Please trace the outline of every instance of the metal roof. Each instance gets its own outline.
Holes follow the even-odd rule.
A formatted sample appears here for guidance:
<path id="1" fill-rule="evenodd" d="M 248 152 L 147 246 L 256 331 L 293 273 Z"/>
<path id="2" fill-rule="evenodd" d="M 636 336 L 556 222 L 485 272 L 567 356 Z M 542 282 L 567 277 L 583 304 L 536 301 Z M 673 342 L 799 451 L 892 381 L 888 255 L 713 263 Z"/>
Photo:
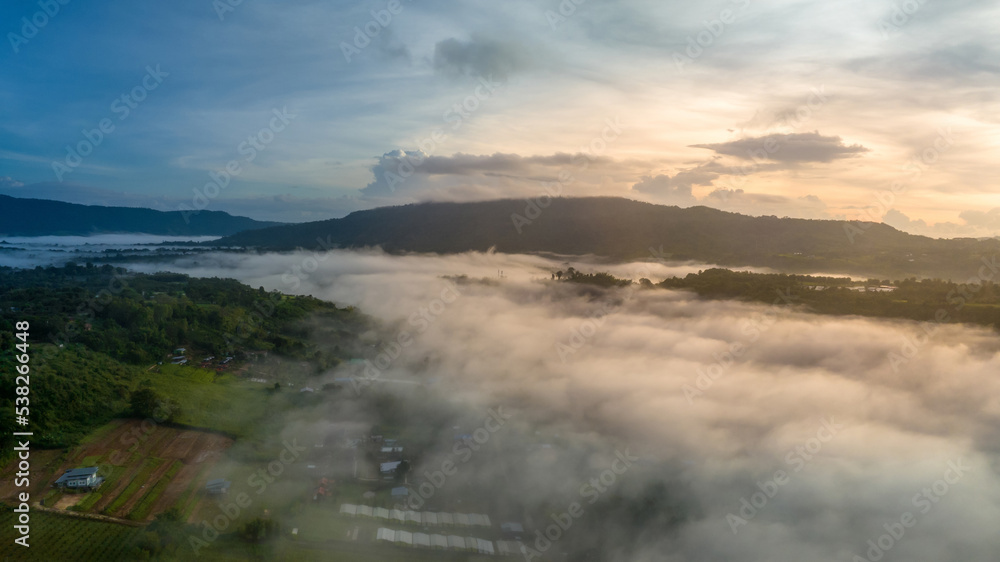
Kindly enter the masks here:
<path id="1" fill-rule="evenodd" d="M 99 472 L 97 467 L 88 467 L 86 468 L 78 468 L 69 470 L 56 480 L 56 483 L 61 483 L 73 479 L 85 479 Z"/>

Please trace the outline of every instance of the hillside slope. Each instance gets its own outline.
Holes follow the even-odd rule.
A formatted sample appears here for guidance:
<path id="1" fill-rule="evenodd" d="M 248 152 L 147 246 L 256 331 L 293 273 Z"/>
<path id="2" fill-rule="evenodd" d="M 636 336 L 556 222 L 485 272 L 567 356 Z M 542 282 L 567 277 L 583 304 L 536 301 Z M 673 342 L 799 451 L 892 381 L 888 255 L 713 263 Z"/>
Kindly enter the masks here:
<path id="1" fill-rule="evenodd" d="M 468 203 L 426 203 L 359 211 L 339 219 L 275 227 L 236 234 L 211 243 L 222 246 L 254 246 L 275 249 L 316 248 L 319 240 L 344 248 L 379 246 L 390 252 L 419 252 L 452 253 L 493 248 L 506 253 L 545 252 L 573 255 L 594 254 L 618 260 L 655 258 L 652 248 L 677 260 L 697 260 L 729 266 L 765 266 L 791 272 L 831 272 L 894 277 L 921 276 L 963 279 L 976 275 L 982 261 L 1000 253 L 1000 241 L 965 239 L 942 240 L 906 234 L 884 224 L 768 217 L 752 217 L 704 207 L 682 208 L 656 205 L 619 198 L 557 198 L 539 213 L 527 214 L 524 200 L 503 200 Z"/>
<path id="2" fill-rule="evenodd" d="M 160 235 L 189 236 L 228 235 L 252 229 L 274 226 L 280 223 L 258 221 L 245 217 L 233 216 L 221 211 L 203 211 L 186 214 L 180 211 L 163 212 L 150 209 L 122 207 L 90 206 L 49 200 L 16 198 L 0 194 L 0 235 L 11 236 L 72 235 L 87 235 L 105 233 L 143 233 Z"/>

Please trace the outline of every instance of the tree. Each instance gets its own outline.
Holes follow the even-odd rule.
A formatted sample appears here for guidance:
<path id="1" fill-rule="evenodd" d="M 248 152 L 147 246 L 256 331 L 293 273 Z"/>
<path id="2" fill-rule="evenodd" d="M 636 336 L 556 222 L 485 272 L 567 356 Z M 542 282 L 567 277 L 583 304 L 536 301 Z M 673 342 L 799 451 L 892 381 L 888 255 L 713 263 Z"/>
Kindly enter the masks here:
<path id="1" fill-rule="evenodd" d="M 239 536 L 250 543 L 259 543 L 275 537 L 278 534 L 280 527 L 277 522 L 271 519 L 266 519 L 257 517 L 251 520 L 239 528 Z"/>
<path id="2" fill-rule="evenodd" d="M 130 404 L 133 415 L 143 418 L 151 418 L 159 423 L 168 422 L 173 420 L 180 414 L 180 405 L 177 401 L 164 398 L 151 388 L 144 387 L 132 392 L 130 399 Z"/>

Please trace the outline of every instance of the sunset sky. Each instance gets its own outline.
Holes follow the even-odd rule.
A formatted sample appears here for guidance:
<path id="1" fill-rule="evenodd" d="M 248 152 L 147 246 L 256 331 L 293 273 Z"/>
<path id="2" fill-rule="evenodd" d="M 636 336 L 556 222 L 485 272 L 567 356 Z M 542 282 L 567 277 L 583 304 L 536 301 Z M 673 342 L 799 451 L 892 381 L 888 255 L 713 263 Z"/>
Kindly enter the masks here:
<path id="1" fill-rule="evenodd" d="M 483 2 L 197 0 L 168 2 L 51 2 L 49 16 L 36 1 L 9 1 L 0 6 L 5 42 L 0 54 L 0 193 L 92 204 L 142 206 L 172 211 L 182 205 L 288 222 L 326 219 L 364 208 L 426 200 L 469 200 L 535 197 L 552 190 L 566 196 L 614 195 L 680 206 L 705 205 L 748 214 L 881 220 L 910 232 L 939 236 L 1000 235 L 1000 3 L 968 0 L 838 1 L 743 0 L 712 2 L 562 0 Z M 239 170 L 217 195 L 204 196 L 205 185 L 228 166 Z"/>

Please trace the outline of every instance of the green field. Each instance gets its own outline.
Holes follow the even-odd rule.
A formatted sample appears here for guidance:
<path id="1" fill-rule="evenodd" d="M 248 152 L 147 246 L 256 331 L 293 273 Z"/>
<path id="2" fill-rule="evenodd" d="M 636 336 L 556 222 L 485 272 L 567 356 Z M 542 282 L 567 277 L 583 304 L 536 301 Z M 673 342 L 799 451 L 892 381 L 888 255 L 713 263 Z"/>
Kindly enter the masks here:
<path id="1" fill-rule="evenodd" d="M 146 458 L 131 482 L 119 496 L 110 504 L 105 508 L 104 514 L 111 515 L 126 503 L 133 495 L 139 491 L 141 486 L 146 483 L 150 475 L 163 461 L 162 459 L 150 458 Z"/>
<path id="2" fill-rule="evenodd" d="M 228 373 L 217 377 L 215 372 L 193 367 L 173 365 L 161 365 L 159 373 L 150 378 L 152 389 L 164 396 L 174 399 L 181 404 L 181 413 L 173 421 L 183 424 L 222 431 L 239 436 L 244 435 L 266 415 L 268 402 L 271 397 L 266 386 L 259 383 L 240 381 Z"/>
<path id="3" fill-rule="evenodd" d="M 128 519 L 138 521 L 144 520 L 150 512 L 156 501 L 160 496 L 183 466 L 182 462 L 178 460 L 174 460 L 172 464 L 156 484 L 150 489 L 146 493 L 139 501 L 128 515 Z"/>
<path id="4" fill-rule="evenodd" d="M 31 532 L 29 536 L 30 547 L 26 549 L 13 543 L 13 538 L 0 546 L 0 556 L 10 560 L 96 562 L 103 562 L 115 560 L 128 560 L 133 541 L 141 534 L 142 529 L 113 523 L 106 523 L 44 512 L 33 511 L 30 516 Z M 10 536 L 13 532 L 14 513 L 5 508 L 0 516 L 0 523 Z"/>

